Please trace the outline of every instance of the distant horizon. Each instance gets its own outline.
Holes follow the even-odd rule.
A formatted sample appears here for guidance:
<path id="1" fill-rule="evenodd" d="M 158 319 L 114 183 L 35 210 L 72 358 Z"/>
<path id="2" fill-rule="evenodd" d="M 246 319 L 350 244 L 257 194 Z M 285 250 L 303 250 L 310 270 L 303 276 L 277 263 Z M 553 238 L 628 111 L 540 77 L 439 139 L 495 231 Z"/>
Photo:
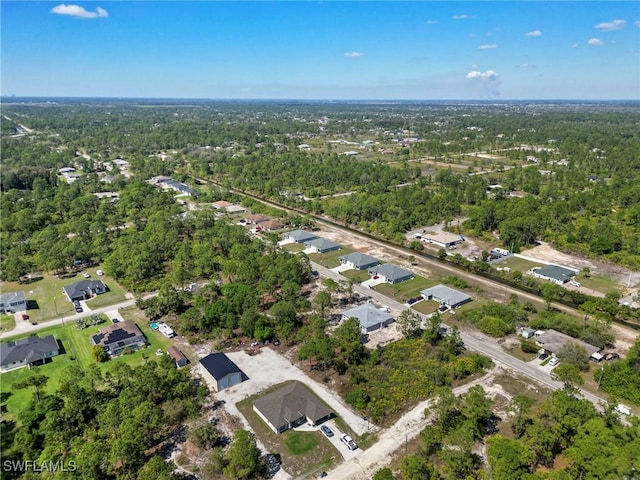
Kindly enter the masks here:
<path id="1" fill-rule="evenodd" d="M 86 1 L 79 4 L 56 1 L 15 1 L 0 1 L 2 96 L 109 98 L 175 98 L 204 99 L 309 99 L 347 101 L 354 99 L 378 100 L 407 99 L 442 101 L 526 101 L 530 99 L 595 100 L 640 99 L 640 11 L 636 2 L 622 1 L 592 2 L 568 0 L 529 1 L 272 1 Z"/>
<path id="2" fill-rule="evenodd" d="M 1 95 L 0 102 L 9 100 L 114 100 L 131 101 L 135 100 L 154 101 L 187 101 L 210 102 L 223 101 L 238 102 L 299 102 L 332 103 L 354 102 L 359 103 L 416 103 L 420 102 L 437 103 L 449 102 L 460 103 L 467 103 L 471 102 L 484 103 L 535 102 L 596 103 L 640 103 L 640 98 L 595 99 L 575 98 L 523 98 L 501 99 L 488 99 L 474 98 L 464 99 L 448 98 L 444 99 L 396 98 L 344 98 L 340 99 L 306 98 L 253 98 L 247 97 L 243 98 L 187 97 L 170 97 L 116 96 L 55 96 L 25 95 Z"/>

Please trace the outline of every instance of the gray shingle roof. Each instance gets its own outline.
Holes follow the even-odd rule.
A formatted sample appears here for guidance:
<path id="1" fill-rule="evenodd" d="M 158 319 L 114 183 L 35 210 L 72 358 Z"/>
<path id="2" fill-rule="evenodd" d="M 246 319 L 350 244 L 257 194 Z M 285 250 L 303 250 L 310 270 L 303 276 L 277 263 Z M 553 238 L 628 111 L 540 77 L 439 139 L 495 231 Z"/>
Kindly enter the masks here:
<path id="1" fill-rule="evenodd" d="M 547 265 L 536 270 L 535 273 L 542 276 L 555 279 L 564 283 L 565 282 L 569 281 L 572 277 L 576 275 L 575 271 L 562 267 L 555 265 Z"/>
<path id="2" fill-rule="evenodd" d="M 339 257 L 339 260 L 343 263 L 352 263 L 355 267 L 359 269 L 374 266 L 381 263 L 379 259 L 359 252 L 354 252 Z"/>
<path id="3" fill-rule="evenodd" d="M 426 298 L 432 298 L 452 307 L 465 303 L 471 300 L 471 296 L 444 285 L 438 285 L 421 291 L 422 296 Z"/>
<path id="4" fill-rule="evenodd" d="M 294 382 L 279 389 L 255 401 L 253 404 L 268 421 L 278 430 L 303 416 L 315 423 L 331 414 L 331 410 L 314 394 L 298 381 Z"/>
<path id="5" fill-rule="evenodd" d="M 317 238 L 312 240 L 305 242 L 305 247 L 314 247 L 320 250 L 329 250 L 341 248 L 339 244 L 330 240 L 322 238 Z"/>
<path id="6" fill-rule="evenodd" d="M 11 303 L 22 302 L 26 302 L 26 298 L 23 291 L 4 293 L 0 295 L 0 304 L 4 305 L 4 304 L 8 305 Z"/>
<path id="7" fill-rule="evenodd" d="M 313 234 L 303 230 L 293 230 L 295 231 L 288 232 L 284 234 L 285 237 L 293 239 L 296 243 L 303 243 L 317 238 L 317 236 Z"/>
<path id="8" fill-rule="evenodd" d="M 343 312 L 343 318 L 357 318 L 362 328 L 368 328 L 382 323 L 386 323 L 391 320 L 393 320 L 393 316 L 389 313 L 383 310 L 378 309 L 369 303 L 367 303 Z"/>
<path id="9" fill-rule="evenodd" d="M 246 377 L 240 368 L 228 357 L 223 352 L 209 354 L 198 362 L 211 374 L 214 379 L 219 380 L 232 373 L 241 373 L 245 377 Z"/>
<path id="10" fill-rule="evenodd" d="M 22 339 L 8 342 L 0 344 L 0 366 L 9 365 L 15 362 L 25 362 L 29 363 L 44 359 L 46 354 L 58 350 L 58 345 L 55 338 L 52 334 L 42 338 L 35 335 Z"/>
<path id="11" fill-rule="evenodd" d="M 63 287 L 63 289 L 68 297 L 71 299 L 83 296 L 86 292 L 98 289 L 103 290 L 107 288 L 101 280 L 90 280 L 86 279 Z"/>
<path id="12" fill-rule="evenodd" d="M 388 281 L 393 282 L 405 279 L 411 278 L 414 274 L 412 272 L 403 268 L 390 263 L 389 263 L 374 267 L 369 272 L 385 277 Z"/>
<path id="13" fill-rule="evenodd" d="M 557 354 L 564 345 L 572 342 L 584 348 L 587 352 L 590 355 L 601 350 L 599 347 L 591 345 L 581 340 L 569 336 L 560 332 L 551 329 L 536 337 L 536 341 L 546 350 L 551 352 Z"/>

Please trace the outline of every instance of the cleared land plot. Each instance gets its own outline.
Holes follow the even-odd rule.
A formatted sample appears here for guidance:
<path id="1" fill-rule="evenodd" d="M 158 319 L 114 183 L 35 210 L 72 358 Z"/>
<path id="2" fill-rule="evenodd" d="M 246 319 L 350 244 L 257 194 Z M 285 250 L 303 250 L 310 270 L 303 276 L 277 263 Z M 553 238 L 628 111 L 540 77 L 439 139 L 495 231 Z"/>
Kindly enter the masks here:
<path id="1" fill-rule="evenodd" d="M 41 279 L 29 284 L 21 284 L 14 282 L 3 284 L 2 289 L 3 293 L 18 291 L 24 292 L 28 302 L 28 308 L 27 313 L 32 321 L 41 322 L 57 318 L 64 313 L 75 313 L 73 306 L 68 300 L 63 292 L 63 287 L 85 279 L 79 272 L 71 278 L 57 278 L 51 275 L 46 275 Z M 114 279 L 106 275 L 99 276 L 95 273 L 102 267 L 96 267 L 83 270 L 91 275 L 90 279 L 103 281 L 107 287 L 107 292 L 88 301 L 89 308 L 98 308 L 126 300 L 125 291 Z"/>
<path id="2" fill-rule="evenodd" d="M 338 250 L 330 252 L 324 253 L 316 253 L 308 254 L 308 256 L 312 261 L 321 265 L 327 268 L 334 268 L 340 265 L 339 257 L 353 252 L 355 250 L 349 249 L 345 249 L 343 248 Z"/>
<path id="3" fill-rule="evenodd" d="M 100 364 L 95 361 L 91 354 L 92 345 L 90 337 L 101 329 L 111 324 L 105 318 L 102 324 L 81 329 L 77 327 L 75 322 L 67 322 L 63 325 L 58 325 L 37 331 L 38 336 L 54 335 L 63 348 L 64 353 L 53 358 L 52 362 L 34 369 L 22 368 L 1 374 L 0 381 L 0 391 L 2 395 L 10 394 L 6 403 L 8 416 L 12 417 L 28 405 L 29 400 L 32 396 L 33 389 L 19 390 L 12 388 L 13 383 L 24 379 L 30 376 L 36 371 L 50 378 L 44 391 L 52 393 L 58 388 L 62 374 L 67 367 L 73 365 L 79 365 L 83 370 L 92 365 L 98 365 L 103 372 L 111 371 L 120 363 L 125 363 L 131 366 L 137 366 L 149 360 L 154 361 L 159 358 L 154 352 L 158 349 L 165 351 L 172 343 L 170 339 L 164 337 L 161 333 L 151 330 L 146 321 L 140 321 L 139 317 L 144 315 L 138 310 L 132 309 L 120 312 L 125 319 L 130 319 L 136 322 L 147 339 L 149 345 L 144 349 L 112 359 Z M 30 336 L 26 334 L 10 338 L 14 340 Z"/>
<path id="4" fill-rule="evenodd" d="M 523 273 L 529 270 L 534 267 L 541 267 L 546 264 L 532 262 L 528 260 L 512 256 L 497 263 L 493 264 L 494 267 L 507 267 L 512 270 L 517 270 Z"/>
<path id="5" fill-rule="evenodd" d="M 287 384 L 283 383 L 272 387 L 237 403 L 236 405 L 238 409 L 249 423 L 252 429 L 269 453 L 280 453 L 282 460 L 282 466 L 285 471 L 296 478 L 333 468 L 334 459 L 341 458 L 340 454 L 319 430 L 315 431 L 288 431 L 276 435 L 257 414 L 252 408 L 253 401 Z"/>
<path id="6" fill-rule="evenodd" d="M 598 292 L 606 293 L 613 292 L 622 292 L 624 289 L 617 281 L 612 279 L 596 276 L 591 275 L 587 277 L 583 274 L 578 274 L 575 278 L 583 287 L 594 290 Z"/>
<path id="7" fill-rule="evenodd" d="M 420 295 L 421 291 L 437 284 L 437 281 L 419 276 L 415 276 L 411 279 L 397 284 L 380 284 L 374 287 L 375 290 L 397 301 L 404 303 L 410 298 Z"/>

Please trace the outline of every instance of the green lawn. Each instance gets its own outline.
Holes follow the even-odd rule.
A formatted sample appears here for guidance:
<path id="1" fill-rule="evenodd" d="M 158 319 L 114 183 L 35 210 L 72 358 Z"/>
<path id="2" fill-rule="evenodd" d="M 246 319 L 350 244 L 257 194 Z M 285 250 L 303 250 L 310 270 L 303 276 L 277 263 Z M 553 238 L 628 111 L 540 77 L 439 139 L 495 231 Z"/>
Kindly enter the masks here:
<path id="1" fill-rule="evenodd" d="M 423 314 L 430 314 L 436 311 L 439 305 L 437 301 L 422 301 L 417 303 L 412 306 L 413 309 Z"/>
<path id="2" fill-rule="evenodd" d="M 15 319 L 16 318 L 12 315 L 0 314 L 0 331 L 4 332 L 5 331 L 9 331 L 14 329 L 16 324 Z"/>
<path id="3" fill-rule="evenodd" d="M 580 273 L 575 278 L 583 287 L 594 290 L 598 292 L 604 293 L 615 292 L 622 292 L 623 288 L 614 280 L 607 278 L 589 275 L 591 276 L 585 278 L 584 274 Z"/>
<path id="4" fill-rule="evenodd" d="M 2 285 L 3 292 L 23 291 L 28 301 L 28 313 L 32 321 L 41 322 L 58 318 L 63 313 L 75 313 L 73 308 L 61 289 L 65 286 L 85 279 L 80 273 L 71 278 L 56 278 L 52 275 L 44 275 L 42 279 L 29 284 L 22 285 L 16 282 L 10 282 Z M 120 302 L 125 300 L 125 290 L 112 278 L 106 275 L 98 276 L 95 272 L 101 268 L 100 266 L 84 270 L 91 275 L 91 279 L 101 279 L 109 289 L 106 293 L 90 300 L 89 304 L 91 308 L 97 308 Z"/>
<path id="5" fill-rule="evenodd" d="M 303 455 L 309 452 L 318 446 L 320 442 L 318 437 L 317 432 L 296 431 L 290 430 L 282 434 L 283 439 L 290 452 L 294 455 Z"/>
<path id="6" fill-rule="evenodd" d="M 518 257 L 512 256 L 507 259 L 503 261 L 493 264 L 493 268 L 500 267 L 508 267 L 512 270 L 517 270 L 524 273 L 534 267 L 540 267 L 544 266 L 544 264 L 532 262 Z"/>
<path id="7" fill-rule="evenodd" d="M 354 279 L 356 282 L 361 283 L 369 279 L 370 275 L 368 274 L 367 270 L 357 270 L 348 270 L 340 273 L 340 274 L 348 279 Z"/>
<path id="8" fill-rule="evenodd" d="M 64 352 L 53 358 L 51 363 L 35 368 L 41 373 L 50 378 L 45 389 L 48 393 L 56 390 L 60 383 L 60 377 L 67 366 L 77 364 L 84 368 L 96 363 L 91 354 L 91 342 L 90 337 L 104 327 L 111 324 L 104 315 L 102 324 L 81 329 L 77 327 L 75 322 L 67 322 L 63 325 L 52 326 L 38 331 L 39 336 L 53 335 L 62 345 Z M 149 345 L 145 348 L 127 355 L 123 355 L 98 365 L 105 372 L 111 371 L 119 363 L 124 362 L 132 366 L 137 366 L 149 360 L 160 358 L 154 354 L 158 348 L 165 351 L 173 342 L 156 331 L 151 330 L 142 312 L 133 307 L 130 309 L 121 311 L 122 316 L 137 323 L 147 339 Z M 26 368 L 21 368 L 13 371 L 0 374 L 0 392 L 10 394 L 7 404 L 8 416 L 13 416 L 26 406 L 32 394 L 32 390 L 18 390 L 12 389 L 12 384 L 30 376 L 35 370 Z M 29 335 L 23 335 L 11 338 L 12 341 Z"/>
<path id="9" fill-rule="evenodd" d="M 301 252 L 305 249 L 305 248 L 304 244 L 293 243 L 289 243 L 282 246 L 282 248 L 290 252 L 296 253 Z"/>
<path id="10" fill-rule="evenodd" d="M 410 298 L 418 296 L 422 290 L 423 290 L 439 283 L 434 280 L 415 275 L 412 279 L 396 284 L 383 283 L 373 287 L 377 291 L 397 301 L 404 303 Z"/>
<path id="11" fill-rule="evenodd" d="M 335 251 L 319 254 L 321 253 L 316 253 L 308 254 L 308 256 L 312 261 L 321 265 L 327 268 L 334 268 L 340 265 L 339 257 L 353 252 L 355 250 L 347 249 L 340 249 Z"/>

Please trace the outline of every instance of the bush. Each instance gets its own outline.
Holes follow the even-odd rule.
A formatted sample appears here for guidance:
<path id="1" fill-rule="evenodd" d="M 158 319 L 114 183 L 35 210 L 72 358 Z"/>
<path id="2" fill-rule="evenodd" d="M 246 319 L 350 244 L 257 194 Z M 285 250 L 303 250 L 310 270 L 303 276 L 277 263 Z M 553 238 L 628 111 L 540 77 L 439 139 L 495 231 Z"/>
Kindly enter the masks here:
<path id="1" fill-rule="evenodd" d="M 533 341 L 526 339 L 522 339 L 520 343 L 521 343 L 521 350 L 526 353 L 537 353 L 539 349 L 538 345 Z"/>

